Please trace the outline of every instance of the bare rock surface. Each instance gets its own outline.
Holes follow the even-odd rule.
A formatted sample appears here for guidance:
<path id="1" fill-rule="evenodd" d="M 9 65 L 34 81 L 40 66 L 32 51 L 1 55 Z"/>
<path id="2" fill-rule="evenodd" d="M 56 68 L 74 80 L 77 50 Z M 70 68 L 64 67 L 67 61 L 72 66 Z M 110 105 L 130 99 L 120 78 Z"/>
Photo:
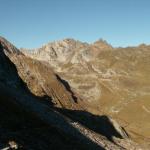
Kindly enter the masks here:
<path id="1" fill-rule="evenodd" d="M 142 44 L 136 47 L 114 48 L 104 40 L 99 40 L 92 44 L 84 43 L 71 39 L 65 39 L 65 40 L 54 42 L 49 43 L 38 49 L 31 50 L 29 51 L 24 49 L 24 54 L 34 59 L 42 61 L 52 67 L 57 74 L 59 74 L 61 78 L 67 81 L 72 88 L 74 92 L 78 94 L 87 103 L 89 107 L 89 111 L 93 113 L 98 114 L 102 113 L 110 115 L 118 121 L 122 123 L 127 130 L 132 136 L 135 140 L 141 143 L 150 142 L 149 138 L 150 136 L 150 101 L 149 103 L 150 95 L 150 51 L 150 46 L 148 45 Z"/>
<path id="2" fill-rule="evenodd" d="M 141 150 L 140 146 L 134 142 L 129 137 L 125 137 L 124 131 L 120 125 L 106 116 L 95 115 L 87 111 L 93 107 L 83 99 L 71 88 L 69 84 L 53 71 L 53 67 L 43 61 L 39 61 L 31 58 L 22 53 L 4 38 L 0 38 L 0 118 L 1 116 L 0 125 L 0 142 L 4 145 L 10 141 L 15 141 L 21 149 L 37 149 L 41 150 L 46 149 L 96 149 L 106 149 L 111 150 L 116 149 L 134 149 Z M 68 47 L 67 43 L 72 43 L 71 49 L 75 45 L 79 48 L 82 44 L 79 42 L 68 39 L 62 45 L 62 47 Z M 65 51 L 58 48 L 60 53 Z M 60 44 L 54 43 L 56 47 Z M 85 43 L 82 45 L 89 45 Z M 61 62 L 64 61 L 62 57 Z M 70 52 L 70 47 L 68 49 Z"/>

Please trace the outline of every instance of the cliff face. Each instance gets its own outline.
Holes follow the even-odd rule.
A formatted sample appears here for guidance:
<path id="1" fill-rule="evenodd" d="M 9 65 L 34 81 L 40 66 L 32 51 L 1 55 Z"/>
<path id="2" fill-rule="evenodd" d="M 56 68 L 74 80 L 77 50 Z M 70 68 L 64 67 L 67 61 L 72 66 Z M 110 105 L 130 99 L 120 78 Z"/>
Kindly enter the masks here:
<path id="1" fill-rule="evenodd" d="M 67 89 L 67 85 L 65 85 L 59 76 L 53 72 L 53 71 L 49 66 L 38 61 L 27 57 L 23 54 L 16 48 L 14 47 L 9 43 L 9 44 L 4 39 L 0 42 L 2 42 L 4 49 L 4 54 L 2 55 L 7 55 L 4 57 L 8 57 L 11 61 L 15 65 L 17 70 L 16 71 L 21 79 L 26 85 L 27 88 L 29 88 L 30 92 L 36 96 L 43 98 L 47 102 L 49 102 L 49 104 L 55 104 L 55 106 L 69 108 L 75 108 L 78 101 L 78 99 L 74 94 L 69 87 Z M 6 78 L 5 74 L 3 77 Z M 11 66 L 10 69 L 8 70 L 11 70 Z M 7 78 L 11 78 L 11 75 L 10 77 Z"/>
<path id="2" fill-rule="evenodd" d="M 149 130 L 150 124 L 150 119 L 149 114 L 150 110 L 150 104 L 149 100 L 150 96 L 150 79 L 149 75 L 150 71 L 149 64 L 150 66 L 150 46 L 144 44 L 137 47 L 118 48 L 114 48 L 105 41 L 100 40 L 92 44 L 83 43 L 72 39 L 68 39 L 52 43 L 49 43 L 38 49 L 30 50 L 30 52 L 24 49 L 24 54 L 34 59 L 39 60 L 44 62 L 50 66 L 60 75 L 62 79 L 66 80 L 71 86 L 74 91 L 80 95 L 80 96 L 89 107 L 88 111 L 95 113 L 99 113 L 102 111 L 114 117 L 122 122 L 123 120 L 125 128 L 139 141 L 149 141 L 150 134 Z"/>
<path id="3" fill-rule="evenodd" d="M 16 48 L 4 38 L 0 38 L 0 118 L 1 116 L 0 125 L 0 147 L 4 148 L 8 141 L 12 140 L 16 142 L 21 149 L 37 149 L 41 150 L 46 149 L 99 149 L 132 149 L 140 149 L 140 147 L 130 139 L 128 134 L 123 127 L 122 127 L 113 119 L 105 115 L 95 115 L 86 111 L 92 107 L 77 94 L 72 89 L 67 82 L 54 72 L 50 65 L 44 62 L 33 59 L 25 55 Z"/>

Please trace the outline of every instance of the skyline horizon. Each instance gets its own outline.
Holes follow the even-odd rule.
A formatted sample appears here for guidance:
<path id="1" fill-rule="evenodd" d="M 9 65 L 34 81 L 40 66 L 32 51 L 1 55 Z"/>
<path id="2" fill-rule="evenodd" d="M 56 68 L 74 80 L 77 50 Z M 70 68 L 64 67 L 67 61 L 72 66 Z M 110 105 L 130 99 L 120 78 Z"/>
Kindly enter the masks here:
<path id="1" fill-rule="evenodd" d="M 75 0 L 62 0 L 64 1 L 56 0 L 24 0 L 20 1 L 16 0 L 11 1 L 9 0 L 2 0 L 0 7 L 0 16 L 1 20 L 0 27 L 0 34 L 4 37 L 13 42 L 17 47 L 21 47 L 34 48 L 39 47 L 45 43 L 56 41 L 67 38 L 72 38 L 76 39 L 80 41 L 91 43 L 95 41 L 100 38 L 107 40 L 113 47 L 119 47 L 136 46 L 142 43 L 149 44 L 150 42 L 150 32 L 149 28 L 150 24 L 150 10 L 149 8 L 150 4 L 150 0 L 125 0 L 127 1 L 119 0 L 112 1 L 108 0 Z"/>
<path id="2" fill-rule="evenodd" d="M 87 41 L 83 40 L 85 41 L 81 40 L 71 37 L 70 38 L 68 37 L 54 40 L 50 40 L 46 42 L 45 42 L 42 44 L 36 47 L 22 47 L 24 46 L 18 47 L 13 41 L 9 40 L 10 39 L 4 36 L 0 35 L 0 37 L 4 38 L 5 39 L 11 43 L 16 47 L 19 49 L 34 49 L 41 48 L 41 47 L 46 45 L 50 43 L 59 42 L 63 41 L 64 40 L 70 39 L 84 43 L 91 44 L 93 44 L 98 41 L 101 40 L 112 46 L 114 48 L 122 48 L 133 47 L 137 47 L 144 44 L 144 45 L 148 46 L 150 45 L 150 41 L 149 43 L 140 42 L 142 43 L 132 44 L 122 46 L 121 45 L 117 46 L 112 45 L 108 40 L 103 38 L 99 38 L 96 40 L 91 42 Z"/>

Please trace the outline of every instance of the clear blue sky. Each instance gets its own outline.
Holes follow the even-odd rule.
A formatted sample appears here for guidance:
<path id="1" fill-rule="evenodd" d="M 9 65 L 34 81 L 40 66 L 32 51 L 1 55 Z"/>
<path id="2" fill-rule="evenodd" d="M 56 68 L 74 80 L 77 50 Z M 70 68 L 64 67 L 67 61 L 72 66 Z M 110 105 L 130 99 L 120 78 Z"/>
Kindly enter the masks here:
<path id="1" fill-rule="evenodd" d="M 74 38 L 79 40 L 88 42 L 92 42 L 100 38 L 102 38 L 106 40 L 114 46 L 118 46 L 137 45 L 141 43 L 150 43 L 150 0 L 0 0 L 0 35 L 5 37 L 13 43 L 18 47 L 22 47 L 31 48 L 38 47 L 50 41 L 58 40 L 66 38 Z"/>

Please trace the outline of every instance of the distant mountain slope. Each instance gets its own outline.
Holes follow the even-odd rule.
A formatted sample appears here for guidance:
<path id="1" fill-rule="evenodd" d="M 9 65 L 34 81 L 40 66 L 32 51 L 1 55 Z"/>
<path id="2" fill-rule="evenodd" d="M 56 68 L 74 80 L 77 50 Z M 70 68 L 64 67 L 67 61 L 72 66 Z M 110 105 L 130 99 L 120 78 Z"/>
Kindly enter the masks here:
<path id="1" fill-rule="evenodd" d="M 41 150 L 46 149 L 99 149 L 117 149 L 140 149 L 138 145 L 130 140 L 124 129 L 115 121 L 107 116 L 96 116 L 90 113 L 86 112 L 87 107 L 85 103 L 74 93 L 69 85 L 56 74 L 53 71 L 48 65 L 30 58 L 26 56 L 5 39 L 0 37 L 0 118 L 1 116 L 0 125 L 0 148 L 4 148 L 9 140 L 15 140 L 21 149 L 37 149 Z"/>
<path id="2" fill-rule="evenodd" d="M 45 65 L 40 62 L 27 57 L 9 43 L 9 45 L 3 38 L 2 42 L 4 49 L 5 55 L 7 56 L 4 56 L 9 58 L 15 65 L 18 73 L 22 80 L 33 94 L 44 99 L 45 97 L 45 101 L 49 101 L 50 103 L 54 103 L 56 106 L 68 108 L 73 108 L 76 104 L 78 100 L 78 98 L 73 95 L 73 92 L 65 87 L 61 81 L 61 78 L 53 72 L 53 71 L 49 66 Z M 7 66 L 8 71 L 9 70 L 11 70 L 11 66 L 10 69 Z M 48 100 L 48 97 L 52 98 Z M 2 66 L 3 68 L 3 64 L 1 62 Z M 6 76 L 2 76 L 5 78 L 6 78 Z M 8 79 L 12 76 L 8 77 Z M 10 48 L 13 47 L 13 49 Z M 8 75 L 10 75 L 9 72 Z M 16 77 L 17 76 L 13 77 L 16 78 Z"/>
<path id="3" fill-rule="evenodd" d="M 66 39 L 64 40 L 47 44 L 40 48 L 29 51 L 24 49 L 24 54 L 33 58 L 44 62 L 49 64 L 61 77 L 69 83 L 74 91 L 80 95 L 80 96 L 90 107 L 89 111 L 94 113 L 98 113 L 102 111 L 124 122 L 124 125 L 137 141 L 144 141 L 149 140 L 150 134 L 150 116 L 149 118 L 150 110 L 150 75 L 150 46 L 143 44 L 137 47 L 118 48 L 114 48 L 105 41 L 100 40 L 92 44 L 83 43 L 72 39 Z"/>

